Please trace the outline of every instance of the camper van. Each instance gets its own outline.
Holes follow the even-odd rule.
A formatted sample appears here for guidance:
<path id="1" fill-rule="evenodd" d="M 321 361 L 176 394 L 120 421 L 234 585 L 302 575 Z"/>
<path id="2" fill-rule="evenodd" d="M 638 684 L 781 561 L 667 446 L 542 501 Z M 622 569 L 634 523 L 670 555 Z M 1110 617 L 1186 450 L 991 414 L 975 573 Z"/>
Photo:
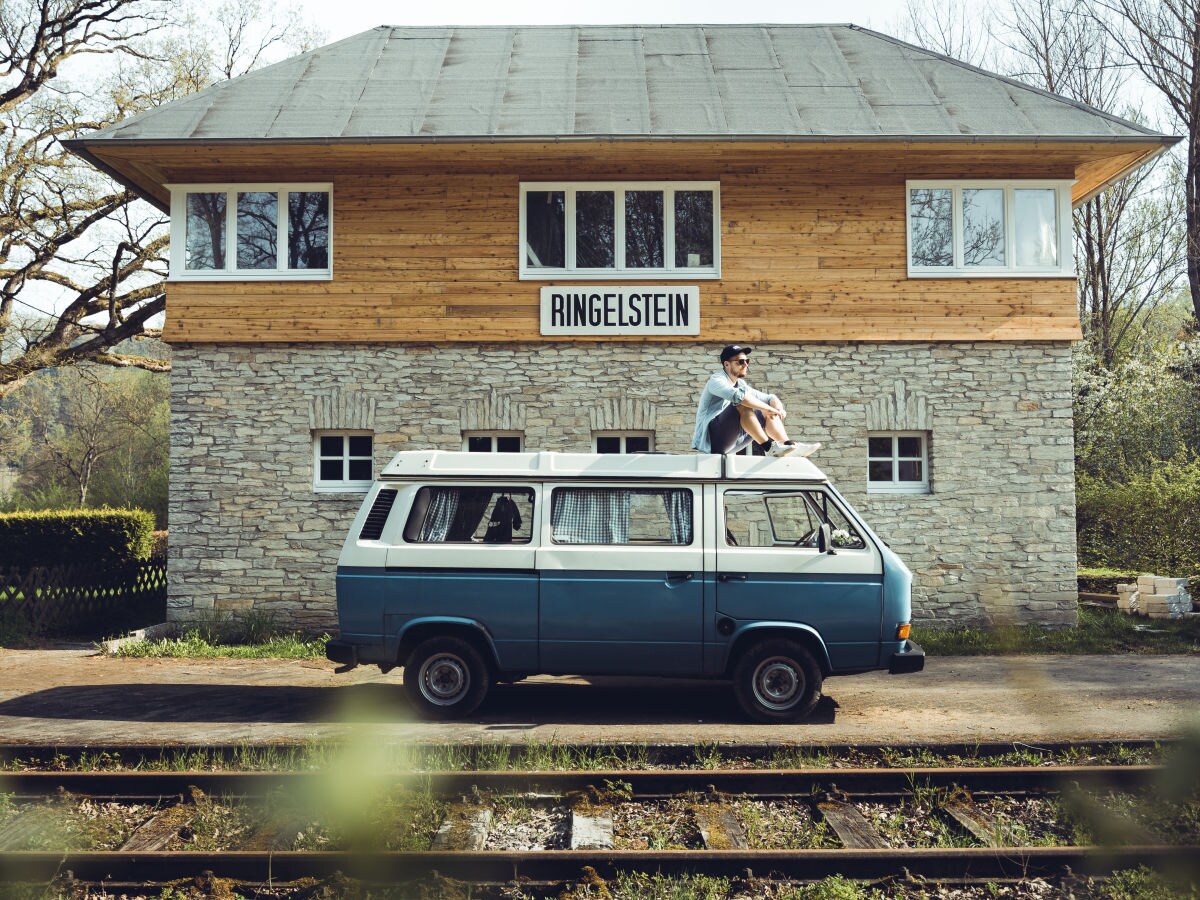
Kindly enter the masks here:
<path id="1" fill-rule="evenodd" d="M 879 670 L 902 674 L 923 669 L 924 653 L 909 637 L 911 573 L 809 459 L 727 455 L 415 452 L 398 453 L 369 491 L 341 551 L 336 576 L 340 637 L 327 643 L 326 656 L 346 670 L 362 663 L 404 669 L 403 682 L 414 707 L 431 718 L 466 717 L 482 704 L 492 684 L 539 674 L 691 677 L 729 680 L 744 713 L 760 722 L 799 722 L 815 708 L 825 677 Z"/>

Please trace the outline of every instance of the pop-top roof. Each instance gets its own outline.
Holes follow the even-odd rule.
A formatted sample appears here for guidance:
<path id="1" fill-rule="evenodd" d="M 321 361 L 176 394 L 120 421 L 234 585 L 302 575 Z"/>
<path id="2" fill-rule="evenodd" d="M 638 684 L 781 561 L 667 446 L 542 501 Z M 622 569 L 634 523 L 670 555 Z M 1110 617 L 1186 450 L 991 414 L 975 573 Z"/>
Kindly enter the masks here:
<path id="1" fill-rule="evenodd" d="M 823 482 L 828 478 L 810 459 L 795 457 L 776 458 L 709 454 L 592 454 L 551 452 L 489 453 L 426 450 L 400 452 L 383 468 L 382 480 L 449 479 L 507 479 L 556 480 L 566 479 L 715 481 L 724 478 Z"/>
<path id="2" fill-rule="evenodd" d="M 662 140 L 729 139 L 782 140 L 1057 140 L 1142 141 L 1164 137 L 1128 121 L 866 29 L 851 25 L 643 25 L 633 26 L 447 27 L 380 27 L 200 91 L 70 143 L 75 146 L 146 142 L 300 141 L 365 143 L 383 141 L 613 139 Z"/>

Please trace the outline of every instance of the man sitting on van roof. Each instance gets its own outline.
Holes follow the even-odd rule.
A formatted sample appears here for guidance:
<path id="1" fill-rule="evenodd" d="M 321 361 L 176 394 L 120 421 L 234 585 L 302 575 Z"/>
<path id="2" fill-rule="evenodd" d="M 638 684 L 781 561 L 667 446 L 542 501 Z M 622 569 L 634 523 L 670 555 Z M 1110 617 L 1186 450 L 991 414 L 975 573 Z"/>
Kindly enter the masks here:
<path id="1" fill-rule="evenodd" d="M 798 443 L 788 439 L 782 420 L 788 415 L 777 395 L 762 392 L 750 386 L 745 379 L 749 367 L 752 348 L 734 344 L 723 348 L 720 354 L 722 370 L 711 375 L 700 395 L 692 447 L 701 452 L 734 453 L 742 449 L 752 440 L 767 456 L 782 457 L 795 452 L 807 457 L 821 447 L 821 443 Z"/>

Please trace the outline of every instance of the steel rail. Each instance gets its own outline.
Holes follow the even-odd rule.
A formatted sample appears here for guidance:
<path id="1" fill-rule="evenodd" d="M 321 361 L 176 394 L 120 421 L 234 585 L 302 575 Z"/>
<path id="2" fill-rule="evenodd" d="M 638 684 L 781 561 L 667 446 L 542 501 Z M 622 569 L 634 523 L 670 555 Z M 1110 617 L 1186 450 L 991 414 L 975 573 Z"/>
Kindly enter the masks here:
<path id="1" fill-rule="evenodd" d="M 442 771 L 383 775 L 398 786 L 427 787 L 436 795 L 453 796 L 480 791 L 501 794 L 544 793 L 561 795 L 620 782 L 620 791 L 634 798 L 644 799 L 700 793 L 743 794 L 766 798 L 793 797 L 826 793 L 896 797 L 909 796 L 915 787 L 944 788 L 959 787 L 979 793 L 1026 794 L 1052 793 L 1073 786 L 1085 789 L 1138 789 L 1152 784 L 1162 766 L 1136 766 L 848 769 L 505 771 Z M 60 791 L 88 797 L 143 799 L 183 794 L 192 785 L 207 794 L 264 797 L 277 790 L 296 790 L 325 778 L 339 778 L 338 772 L 197 772 L 25 772 L 0 774 L 0 792 L 25 797 L 45 797 Z"/>
<path id="2" fill-rule="evenodd" d="M 496 851 L 458 852 L 141 852 L 15 852 L 3 854 L 3 882 L 47 882 L 68 872 L 81 882 L 158 883 L 193 877 L 203 872 L 244 882 L 275 883 L 330 876 L 335 873 L 369 882 L 394 882 L 423 878 L 435 871 L 442 876 L 479 883 L 504 883 L 518 878 L 541 882 L 574 880 L 589 866 L 606 879 L 620 872 L 652 872 L 670 875 L 694 873 L 728 877 L 746 874 L 794 879 L 818 879 L 837 874 L 859 879 L 877 879 L 908 874 L 932 879 L 947 878 L 1001 879 L 1059 875 L 1069 870 L 1077 874 L 1099 875 L 1141 865 L 1162 869 L 1193 863 L 1200 847 L 1131 846 L 1118 848 L 1068 847 L 963 848 L 945 849 L 701 851 L 551 851 L 529 852 Z"/>
<path id="3" fill-rule="evenodd" d="M 836 757 L 852 754 L 867 756 L 919 751 L 936 755 L 986 758 L 1020 750 L 1047 753 L 1071 752 L 1100 753 L 1119 747 L 1131 749 L 1167 749 L 1179 743 L 1177 738 L 1166 738 L 1157 740 L 1036 741 L 923 743 L 917 744 L 810 744 L 783 742 L 721 744 L 714 748 L 722 753 L 751 759 L 766 758 L 783 751 L 806 752 Z M 315 745 L 310 741 L 297 742 L 188 744 L 24 744 L 0 743 L 0 762 L 12 765 L 22 761 L 49 764 L 60 757 L 72 760 L 103 754 L 125 766 L 202 752 L 215 760 L 232 761 L 251 752 L 303 752 L 315 749 L 336 749 L 347 744 L 335 739 Z M 569 745 L 569 749 L 588 754 L 636 752 L 655 764 L 677 765 L 695 761 L 695 748 L 690 744 L 644 744 L 632 742 L 595 742 Z M 444 752 L 448 745 L 440 743 L 413 742 L 404 749 L 418 760 L 425 753 Z M 521 760 L 532 750 L 525 745 L 517 743 L 506 746 L 513 760 Z M 479 742 L 464 742 L 453 746 L 467 752 L 492 746 Z"/>

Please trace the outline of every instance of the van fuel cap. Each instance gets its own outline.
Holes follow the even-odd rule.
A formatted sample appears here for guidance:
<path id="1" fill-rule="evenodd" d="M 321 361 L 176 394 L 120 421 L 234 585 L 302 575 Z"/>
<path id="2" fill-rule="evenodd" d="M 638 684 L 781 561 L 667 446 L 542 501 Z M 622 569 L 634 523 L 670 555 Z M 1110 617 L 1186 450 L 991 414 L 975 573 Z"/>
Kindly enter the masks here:
<path id="1" fill-rule="evenodd" d="M 735 629 L 735 621 L 726 617 L 719 617 L 717 621 L 717 632 L 723 636 L 729 636 Z"/>

